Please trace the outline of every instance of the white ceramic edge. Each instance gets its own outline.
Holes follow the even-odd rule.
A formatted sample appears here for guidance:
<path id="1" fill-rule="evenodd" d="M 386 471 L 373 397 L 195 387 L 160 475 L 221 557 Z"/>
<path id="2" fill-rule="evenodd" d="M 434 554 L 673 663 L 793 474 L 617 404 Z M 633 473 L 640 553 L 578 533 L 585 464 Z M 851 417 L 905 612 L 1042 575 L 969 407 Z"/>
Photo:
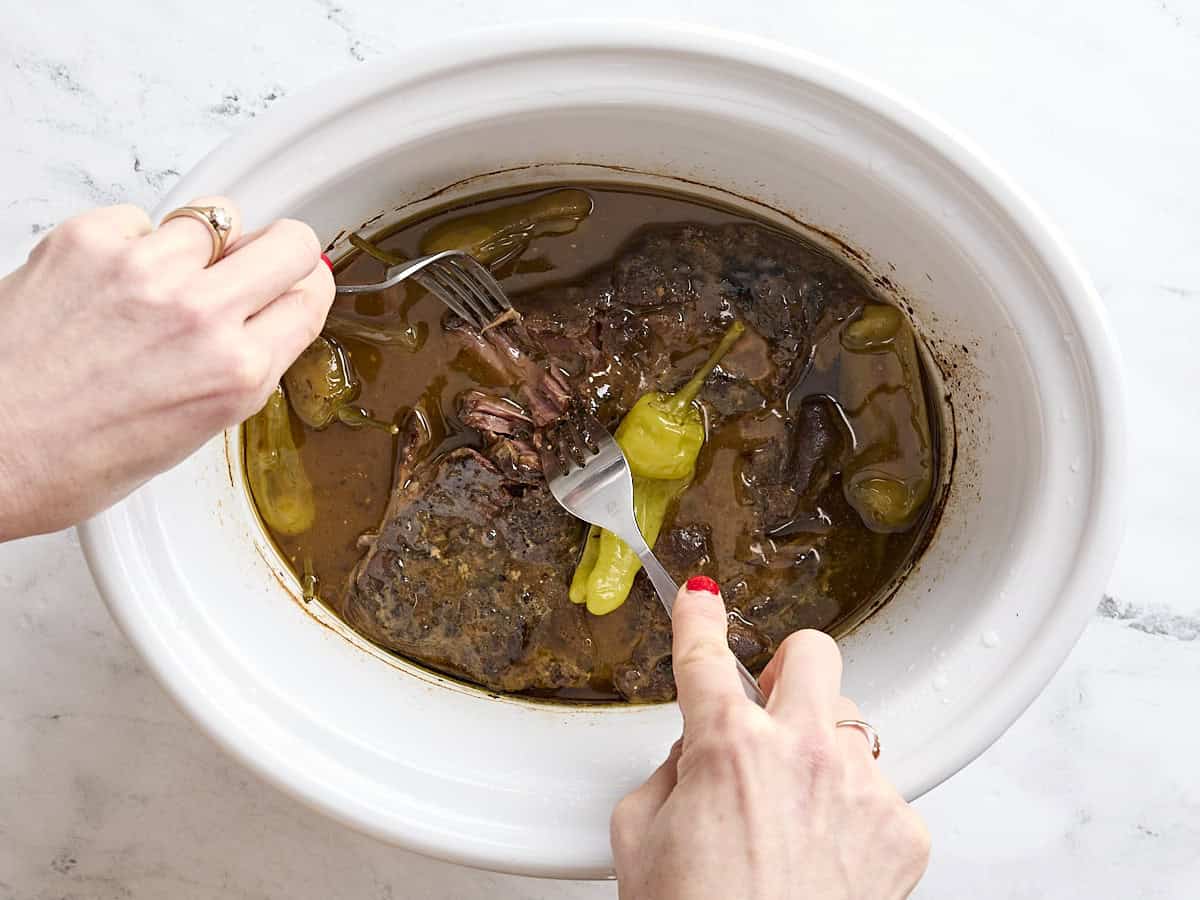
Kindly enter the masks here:
<path id="1" fill-rule="evenodd" d="M 1056 230 L 1025 194 L 967 139 L 892 91 L 808 53 L 765 40 L 718 29 L 637 19 L 627 20 L 552 22 L 479 30 L 395 60 L 376 63 L 292 97 L 222 144 L 183 177 L 159 205 L 159 214 L 203 192 L 210 176 L 268 153 L 279 141 L 306 133 L 332 114 L 336 97 L 342 109 L 386 88 L 396 77 L 423 78 L 507 56 L 533 54 L 547 48 L 623 48 L 704 55 L 809 81 L 844 97 L 911 134 L 975 184 L 1014 225 L 1069 303 L 1093 379 L 1095 474 L 1090 490 L 1095 517 L 1081 540 L 1081 551 L 1063 591 L 1076 601 L 1058 606 L 1011 676 L 1006 694 L 951 728 L 907 794 L 915 798 L 973 760 L 1012 724 L 1055 673 L 1085 626 L 1103 589 L 1123 528 L 1124 400 L 1118 351 L 1100 301 L 1083 270 Z M 243 727 L 203 693 L 192 691 L 169 646 L 148 623 L 129 615 L 122 597 L 136 587 L 114 552 L 119 508 L 82 524 L 79 530 L 86 559 L 113 617 L 177 704 L 229 753 L 271 783 L 347 825 L 393 842 L 397 835 L 356 814 L 348 798 L 326 795 L 302 771 L 287 764 L 286 753 Z M 463 864 L 543 876 L 563 873 L 562 864 L 551 867 L 528 860 L 499 859 L 483 841 L 448 848 L 443 836 L 414 821 L 403 842 L 407 848 Z M 589 867 L 570 873 L 577 877 L 595 877 L 607 873 Z"/>

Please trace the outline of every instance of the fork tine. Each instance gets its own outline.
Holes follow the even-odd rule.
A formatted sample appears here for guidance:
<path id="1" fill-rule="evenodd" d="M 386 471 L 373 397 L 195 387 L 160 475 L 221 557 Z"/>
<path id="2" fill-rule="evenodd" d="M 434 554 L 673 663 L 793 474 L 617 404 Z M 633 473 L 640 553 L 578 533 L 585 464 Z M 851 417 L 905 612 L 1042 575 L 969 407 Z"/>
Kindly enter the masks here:
<path id="1" fill-rule="evenodd" d="M 454 285 L 463 302 L 469 305 L 483 324 L 481 328 L 493 321 L 498 313 L 494 312 L 485 294 L 471 276 L 456 264 L 458 258 L 447 258 L 438 262 L 436 266 L 438 276 Z"/>
<path id="2" fill-rule="evenodd" d="M 430 277 L 428 270 L 424 270 L 409 276 L 438 299 L 453 312 L 469 323 L 473 321 L 470 313 L 458 300 L 453 294 L 449 292 L 439 283 Z"/>
<path id="3" fill-rule="evenodd" d="M 542 464 L 544 476 L 548 482 L 560 477 L 564 473 L 559 461 L 553 445 L 544 442 L 540 449 L 540 456 Z"/>
<path id="4" fill-rule="evenodd" d="M 593 455 L 600 453 L 600 441 L 609 434 L 601 422 L 593 415 L 583 409 L 577 409 L 575 416 L 576 424 L 586 449 Z"/>
<path id="5" fill-rule="evenodd" d="M 509 299 L 489 269 L 469 254 L 446 259 L 446 262 L 463 272 L 466 279 L 488 306 L 493 320 L 507 310 L 513 309 Z"/>
<path id="6" fill-rule="evenodd" d="M 461 262 L 468 257 L 449 257 L 439 262 L 441 274 L 448 279 L 453 280 L 463 293 L 471 299 L 473 307 L 486 323 L 493 320 L 497 314 L 488 298 L 487 293 L 481 286 L 473 275 Z"/>
<path id="7" fill-rule="evenodd" d="M 476 330 L 481 330 L 486 323 L 472 304 L 468 303 L 461 290 L 454 282 L 446 279 L 440 267 L 435 264 L 427 267 L 415 276 L 419 282 L 437 296 L 454 312 Z"/>
<path id="8" fill-rule="evenodd" d="M 585 448 L 585 444 L 579 426 L 575 421 L 569 419 L 564 421 L 561 427 L 563 433 L 569 437 L 563 443 L 563 451 L 573 463 L 580 467 L 586 466 L 590 454 Z"/>
<path id="9" fill-rule="evenodd" d="M 387 270 L 383 281 L 371 284 L 337 285 L 336 292 L 349 294 L 381 291 L 411 277 L 438 298 L 457 315 L 478 331 L 483 332 L 512 318 L 520 318 L 496 279 L 484 265 L 465 251 L 448 250 L 394 265 Z"/>
<path id="10" fill-rule="evenodd" d="M 544 474 L 548 480 L 567 475 L 571 471 L 570 459 L 562 452 L 563 446 L 560 429 L 553 426 L 543 432 L 543 445 L 541 451 Z"/>

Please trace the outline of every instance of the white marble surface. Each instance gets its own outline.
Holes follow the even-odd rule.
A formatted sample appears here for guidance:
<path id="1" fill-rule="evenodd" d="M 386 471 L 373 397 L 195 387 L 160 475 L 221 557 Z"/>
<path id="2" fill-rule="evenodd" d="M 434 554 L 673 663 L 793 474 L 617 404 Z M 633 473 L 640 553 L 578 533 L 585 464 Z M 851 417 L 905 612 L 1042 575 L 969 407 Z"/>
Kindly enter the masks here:
<path id="1" fill-rule="evenodd" d="M 1011 0 L 1006 4 L 915 1 L 886 8 L 866 0 L 816 4 L 608 1 L 607 14 L 677 16 L 767 34 L 834 58 L 910 94 L 988 148 L 1058 221 L 1086 262 L 1111 312 L 1126 357 L 1131 395 L 1132 517 L 1106 600 L 1067 664 L 1027 714 L 981 759 L 919 803 L 936 838 L 932 867 L 917 896 L 928 898 L 1188 898 L 1200 895 L 1200 727 L 1195 719 L 1200 681 L 1200 596 L 1190 574 L 1200 540 L 1196 445 L 1200 444 L 1195 336 L 1200 330 L 1200 0 Z M 71 533 L 0 546 L 0 590 L 10 621 L 0 634 L 0 900 L 35 898 L 614 898 L 612 884 L 563 884 L 474 872 L 401 852 L 339 827 L 262 784 L 225 757 L 170 704 L 117 632 L 97 596 Z M 575 13 L 550 0 L 525 0 L 520 6 L 459 0 L 417 6 L 379 0 L 118 0 L 103 4 L 58 0 L 10 2 L 0 7 L 0 272 L 17 264 L 38 234 L 84 206 L 120 201 L 148 204 L 223 136 L 285 95 L 374 58 L 401 53 L 434 30 Z"/>

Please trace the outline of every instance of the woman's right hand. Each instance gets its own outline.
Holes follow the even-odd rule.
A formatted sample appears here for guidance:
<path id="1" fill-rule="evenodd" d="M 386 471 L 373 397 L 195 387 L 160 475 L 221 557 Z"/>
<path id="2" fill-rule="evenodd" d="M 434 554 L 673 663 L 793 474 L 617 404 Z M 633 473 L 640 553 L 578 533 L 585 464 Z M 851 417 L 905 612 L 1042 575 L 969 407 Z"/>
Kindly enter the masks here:
<path id="1" fill-rule="evenodd" d="M 612 841 L 621 900 L 784 900 L 880 900 L 907 897 L 926 868 L 930 840 L 922 821 L 881 774 L 862 731 L 835 727 L 836 721 L 859 718 L 857 707 L 840 693 L 841 657 L 834 640 L 817 631 L 799 631 L 785 641 L 759 680 L 769 701 L 763 710 L 744 697 L 726 637 L 726 612 L 719 593 L 683 589 L 675 603 L 673 664 L 684 725 L 683 737 L 647 782 L 620 803 L 612 816 Z"/>
<path id="2" fill-rule="evenodd" d="M 60 224 L 33 249 L 27 264 L 0 280 L 0 333 L 5 339 L 0 361 L 0 540 L 61 528 L 100 511 L 155 474 L 176 463 L 217 432 L 259 410 L 282 373 L 319 332 L 335 293 L 314 232 L 305 224 L 284 219 L 240 238 L 237 208 L 226 198 L 208 197 L 190 205 L 223 207 L 234 218 L 225 257 L 207 267 L 213 241 L 204 223 L 180 217 L 154 229 L 144 211 L 128 205 L 94 210 Z"/>

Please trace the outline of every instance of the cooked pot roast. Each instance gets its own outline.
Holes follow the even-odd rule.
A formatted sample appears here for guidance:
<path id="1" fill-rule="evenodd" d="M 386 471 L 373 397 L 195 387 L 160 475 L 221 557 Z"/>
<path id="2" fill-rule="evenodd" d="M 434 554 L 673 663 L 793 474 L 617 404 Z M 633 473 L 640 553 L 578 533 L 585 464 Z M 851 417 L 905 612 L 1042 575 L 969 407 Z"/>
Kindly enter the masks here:
<path id="1" fill-rule="evenodd" d="M 580 699 L 666 700 L 673 697 L 669 623 L 645 575 L 639 574 L 617 609 L 598 616 L 568 595 L 588 530 L 556 505 L 542 476 L 537 448 L 543 432 L 575 405 L 586 406 L 614 430 L 641 396 L 680 389 L 736 320 L 745 330 L 705 380 L 697 399 L 705 432 L 693 476 L 671 495 L 654 550 L 676 579 L 703 572 L 721 582 L 728 609 L 730 646 L 749 668 L 761 668 L 784 636 L 803 626 L 835 630 L 881 597 L 907 567 L 928 518 L 936 449 L 921 365 L 911 330 L 899 311 L 884 305 L 851 268 L 790 235 L 738 214 L 678 197 L 596 187 L 497 199 L 440 213 L 368 241 L 338 270 L 339 281 L 372 281 L 391 260 L 458 243 L 492 265 L 522 316 L 477 334 L 415 285 L 338 306 L 320 349 L 327 364 L 331 345 L 348 368 L 334 377 L 340 406 L 357 412 L 292 421 L 299 459 L 312 486 L 313 526 L 299 534 L 271 529 L 282 550 L 318 596 L 360 633 L 385 649 L 493 690 Z M 314 382 L 293 370 L 284 391 L 308 390 Z M 357 426 L 390 419 L 399 430 Z M 271 510 L 255 495 L 268 528 Z"/>

